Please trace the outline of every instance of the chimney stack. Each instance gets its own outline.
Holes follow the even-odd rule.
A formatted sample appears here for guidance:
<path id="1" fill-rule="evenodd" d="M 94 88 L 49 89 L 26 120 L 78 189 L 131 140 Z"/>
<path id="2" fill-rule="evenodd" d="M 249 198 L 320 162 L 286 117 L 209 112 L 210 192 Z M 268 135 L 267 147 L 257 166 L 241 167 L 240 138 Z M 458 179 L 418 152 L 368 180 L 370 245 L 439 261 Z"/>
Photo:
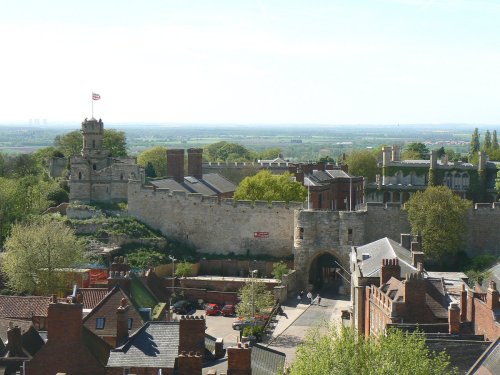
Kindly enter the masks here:
<path id="1" fill-rule="evenodd" d="M 417 267 L 419 263 L 423 265 L 422 266 L 423 268 L 424 258 L 424 254 L 421 250 L 421 248 L 420 243 L 416 241 L 412 241 L 411 243 L 411 247 L 412 265 L 415 267 Z"/>
<path id="2" fill-rule="evenodd" d="M 401 276 L 401 269 L 398 258 L 392 259 L 382 259 L 382 265 L 380 271 L 380 286 L 381 286 L 389 281 L 391 277 L 393 277 L 399 280 Z"/>
<path id="3" fill-rule="evenodd" d="M 189 148 L 188 151 L 188 175 L 193 177 L 197 179 L 203 179 L 202 161 L 203 149 L 201 148 Z"/>
<path id="4" fill-rule="evenodd" d="M 426 304 L 426 282 L 424 278 L 422 264 L 418 262 L 417 268 L 417 272 L 409 274 L 406 274 L 406 278 L 403 282 L 404 286 L 404 299 L 408 307 L 409 318 L 409 322 L 416 322 L 419 317 L 418 316 L 419 313 Z"/>
<path id="5" fill-rule="evenodd" d="M 125 298 L 122 298 L 119 306 L 116 311 L 117 315 L 116 338 L 115 347 L 122 345 L 127 340 L 129 336 L 128 331 L 128 313 L 129 307 Z"/>
<path id="6" fill-rule="evenodd" d="M 205 345 L 205 334 L 206 324 L 205 320 L 203 316 L 182 316 L 179 322 L 179 348 L 178 352 L 180 353 L 184 351 L 187 352 L 198 352 L 196 351 L 203 352 Z"/>
<path id="7" fill-rule="evenodd" d="M 228 360 L 227 375 L 252 375 L 251 362 L 251 353 L 252 349 L 248 346 L 247 342 L 243 347 L 240 341 L 236 347 L 231 347 L 227 349 Z"/>
<path id="8" fill-rule="evenodd" d="M 449 333 L 451 334 L 455 334 L 460 332 L 460 309 L 457 303 L 456 302 L 452 302 L 449 306 L 448 311 L 449 329 Z"/>
<path id="9" fill-rule="evenodd" d="M 492 281 L 490 281 L 486 297 L 486 302 L 488 309 L 493 310 L 500 308 L 499 296 L 499 292 L 497 288 L 496 282 Z"/>
<path id="10" fill-rule="evenodd" d="M 112 290 L 118 284 L 127 294 L 130 293 L 130 283 L 131 285 L 130 271 L 131 267 L 128 263 L 127 257 L 119 256 L 121 257 L 115 257 L 111 265 L 108 280 L 108 290 Z"/>
<path id="11" fill-rule="evenodd" d="M 82 317 L 83 305 L 76 300 L 77 299 L 69 296 L 66 303 L 59 303 L 56 296 L 53 295 L 49 304 L 48 311 L 48 341 L 57 341 L 63 344 L 66 343 L 70 344 L 81 340 L 82 328 Z"/>
<path id="12" fill-rule="evenodd" d="M 176 181 L 180 183 L 184 182 L 184 149 L 167 149 L 167 176 L 172 178 Z"/>
<path id="13" fill-rule="evenodd" d="M 400 236 L 400 245 L 406 249 L 409 250 L 411 249 L 412 237 L 412 235 L 408 233 L 401 233 Z"/>
<path id="14" fill-rule="evenodd" d="M 22 348 L 22 341 L 21 330 L 18 326 L 14 326 L 12 322 L 9 322 L 9 327 L 7 331 L 8 342 L 7 345 L 7 349 L 9 353 L 9 357 L 24 357 L 26 356 Z"/>
<path id="15" fill-rule="evenodd" d="M 178 361 L 179 375 L 201 375 L 202 373 L 203 361 L 203 357 L 197 352 L 188 352 L 182 351 L 178 357 Z"/>

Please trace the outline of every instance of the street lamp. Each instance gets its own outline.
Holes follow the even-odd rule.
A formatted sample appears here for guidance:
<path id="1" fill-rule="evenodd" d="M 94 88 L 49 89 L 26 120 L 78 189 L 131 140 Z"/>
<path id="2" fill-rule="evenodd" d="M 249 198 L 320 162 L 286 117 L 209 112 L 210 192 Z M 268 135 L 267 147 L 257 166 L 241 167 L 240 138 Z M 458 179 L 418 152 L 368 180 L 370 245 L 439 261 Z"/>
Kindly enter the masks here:
<path id="1" fill-rule="evenodd" d="M 255 299 L 254 280 L 254 275 L 258 273 L 258 270 L 253 270 L 251 271 L 252 289 L 252 326 L 251 324 L 252 330 L 251 335 L 253 338 L 253 334 L 255 325 Z"/>
<path id="2" fill-rule="evenodd" d="M 174 276 L 175 276 L 174 272 L 175 268 L 174 265 L 175 261 L 178 261 L 173 256 L 169 255 L 169 258 L 172 262 L 172 289 L 170 297 L 170 309 L 172 309 L 173 308 L 172 303 L 172 297 L 174 293 L 174 284 L 175 280 Z"/>

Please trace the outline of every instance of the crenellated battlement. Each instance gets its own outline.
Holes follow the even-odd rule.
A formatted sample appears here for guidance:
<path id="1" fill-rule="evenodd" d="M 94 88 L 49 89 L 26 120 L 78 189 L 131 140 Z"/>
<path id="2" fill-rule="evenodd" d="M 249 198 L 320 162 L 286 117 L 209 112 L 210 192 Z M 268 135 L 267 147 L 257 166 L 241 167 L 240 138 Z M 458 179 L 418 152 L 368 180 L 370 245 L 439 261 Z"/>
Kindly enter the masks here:
<path id="1" fill-rule="evenodd" d="M 290 165 L 296 165 L 296 163 L 286 162 L 277 163 L 261 162 L 209 162 L 203 164 L 203 167 L 218 167 L 225 168 L 223 167 L 232 168 L 255 167 L 281 167 L 286 168 Z"/>
<path id="2" fill-rule="evenodd" d="M 188 202 L 205 204 L 208 206 L 212 206 L 216 204 L 224 207 L 229 206 L 237 208 L 239 207 L 248 208 L 264 208 L 275 209 L 273 208 L 292 210 L 304 208 L 302 202 L 292 202 L 288 203 L 281 201 L 274 201 L 270 203 L 266 201 L 257 201 L 253 202 L 248 200 L 235 200 L 231 198 L 223 198 L 219 200 L 216 196 L 205 196 L 199 193 L 188 193 L 184 191 L 175 190 L 171 190 L 167 188 L 157 188 L 147 185 L 141 185 L 140 181 L 134 180 L 130 180 L 129 187 L 131 194 L 145 194 L 145 196 L 162 196 L 162 198 Z"/>

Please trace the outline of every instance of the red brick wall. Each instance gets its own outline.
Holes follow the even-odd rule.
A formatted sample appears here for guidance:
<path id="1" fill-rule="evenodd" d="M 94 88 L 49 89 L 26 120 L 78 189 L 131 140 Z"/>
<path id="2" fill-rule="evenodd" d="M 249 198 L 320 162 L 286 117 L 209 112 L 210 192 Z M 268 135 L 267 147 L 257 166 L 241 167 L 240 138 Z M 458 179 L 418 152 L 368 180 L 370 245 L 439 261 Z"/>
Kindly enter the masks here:
<path id="1" fill-rule="evenodd" d="M 496 322 L 494 318 L 493 311 L 487 308 L 486 303 L 475 297 L 473 301 L 474 305 L 473 307 L 474 309 L 474 334 L 484 335 L 487 340 L 493 341 L 500 337 L 500 323 Z"/>
<path id="2" fill-rule="evenodd" d="M 198 352 L 202 353 L 204 351 L 205 343 L 205 334 L 206 324 L 205 320 L 203 316 L 197 317 L 199 316 L 182 316 L 179 322 L 179 347 L 178 352 Z"/>
<path id="3" fill-rule="evenodd" d="M 228 348 L 227 352 L 228 358 L 228 364 L 227 375 L 252 375 L 251 362 L 251 348 L 248 347 L 248 345 L 243 346 L 239 343 L 237 347 L 232 347 Z"/>
<path id="4" fill-rule="evenodd" d="M 157 375 L 158 373 L 158 368 L 139 368 L 134 367 L 130 368 L 130 373 L 136 375 Z M 123 375 L 123 368 L 107 368 L 106 375 Z M 173 375 L 174 373 L 174 369 L 166 368 L 162 368 L 162 374 L 165 375 Z M 71 375 L 73 374 L 69 374 L 67 375 Z M 185 374 L 181 374 L 179 375 L 183 375 Z"/>

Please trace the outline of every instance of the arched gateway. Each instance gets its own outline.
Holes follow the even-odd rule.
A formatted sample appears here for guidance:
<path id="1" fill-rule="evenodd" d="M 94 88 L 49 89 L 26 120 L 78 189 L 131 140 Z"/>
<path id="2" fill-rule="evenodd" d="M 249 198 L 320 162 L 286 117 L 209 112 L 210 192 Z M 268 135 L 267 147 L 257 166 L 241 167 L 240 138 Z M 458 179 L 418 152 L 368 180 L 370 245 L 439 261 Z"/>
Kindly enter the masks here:
<path id="1" fill-rule="evenodd" d="M 343 279 L 340 275 L 342 272 L 339 259 L 330 252 L 326 251 L 318 254 L 310 260 L 310 264 L 308 268 L 308 285 L 313 286 L 314 290 L 319 290 L 325 288 L 333 291 L 338 292 L 339 288 L 344 285 Z"/>

